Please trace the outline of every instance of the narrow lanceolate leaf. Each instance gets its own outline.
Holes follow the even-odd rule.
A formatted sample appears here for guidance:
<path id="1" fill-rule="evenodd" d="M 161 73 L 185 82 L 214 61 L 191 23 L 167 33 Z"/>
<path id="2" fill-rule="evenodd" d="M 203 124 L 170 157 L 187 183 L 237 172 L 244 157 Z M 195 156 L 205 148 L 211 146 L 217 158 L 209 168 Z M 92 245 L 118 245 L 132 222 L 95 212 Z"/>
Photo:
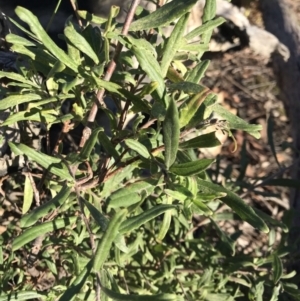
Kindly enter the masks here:
<path id="1" fill-rule="evenodd" d="M 99 141 L 101 145 L 105 149 L 106 153 L 110 155 L 116 160 L 119 158 L 119 154 L 115 148 L 115 147 L 111 142 L 107 136 L 104 132 L 100 132 L 98 136 L 99 140 Z"/>
<path id="2" fill-rule="evenodd" d="M 207 89 L 206 87 L 199 84 L 195 84 L 195 83 L 184 81 L 180 81 L 182 82 L 178 82 L 171 84 L 168 86 L 170 91 L 172 92 L 177 90 L 188 94 L 197 94 L 202 92 Z"/>
<path id="3" fill-rule="evenodd" d="M 75 63 L 74 61 L 70 60 L 69 56 L 61 49 L 55 44 L 55 43 L 49 36 L 43 28 L 39 22 L 39 21 L 36 16 L 35 16 L 28 10 L 22 7 L 18 6 L 15 11 L 18 17 L 24 22 L 29 25 L 30 29 L 37 39 L 41 41 L 43 44 L 48 50 L 51 53 L 60 61 L 71 69 L 76 72 L 78 67 Z"/>
<path id="4" fill-rule="evenodd" d="M 173 99 L 172 99 L 169 104 L 163 124 L 163 137 L 165 148 L 165 164 L 167 169 L 169 169 L 171 165 L 175 162 L 176 157 L 179 143 L 180 129 L 179 123 L 179 119 L 177 107 Z"/>
<path id="5" fill-rule="evenodd" d="M 27 300 L 40 299 L 45 300 L 47 299 L 47 295 L 42 294 L 35 291 L 21 291 L 17 293 L 15 292 L 14 292 L 10 294 L 4 294 L 0 296 L 0 301 L 23 301 Z"/>
<path id="6" fill-rule="evenodd" d="M 126 139 L 125 142 L 126 145 L 131 149 L 135 151 L 140 155 L 145 158 L 149 158 L 150 155 L 147 149 L 144 145 L 137 141 L 132 139 Z"/>
<path id="7" fill-rule="evenodd" d="M 22 83 L 27 84 L 36 88 L 39 88 L 39 85 L 33 81 L 29 80 L 25 78 L 21 75 L 13 72 L 8 72 L 0 71 L 0 78 L 4 78 L 3 77 L 13 80 L 13 81 L 17 81 Z"/>
<path id="8" fill-rule="evenodd" d="M 113 242 L 119 232 L 119 228 L 125 217 L 127 213 L 127 209 L 122 209 L 115 213 L 115 214 L 109 223 L 108 227 L 97 247 L 97 248 L 94 259 L 93 268 L 95 272 L 99 272 L 102 266 L 107 259 Z"/>
<path id="9" fill-rule="evenodd" d="M 134 22 L 130 25 L 130 31 L 135 31 L 146 30 L 163 26 L 169 24 L 173 21 L 179 18 L 191 10 L 198 0 L 188 0 L 184 1 L 180 0 L 174 0 L 161 7 L 151 14 L 138 20 Z"/>
<path id="10" fill-rule="evenodd" d="M 188 149 L 193 148 L 191 149 L 200 148 L 208 148 L 217 146 L 221 145 L 220 141 L 217 138 L 215 134 L 217 132 L 209 132 L 211 133 L 204 134 L 200 136 L 193 138 L 187 141 L 183 142 L 179 144 L 180 149 Z"/>
<path id="11" fill-rule="evenodd" d="M 119 293 L 104 287 L 105 286 L 101 286 L 102 291 L 110 298 L 113 300 L 122 301 L 175 301 L 180 300 L 176 294 L 166 294 L 148 295 L 132 295 L 134 294 L 129 295 L 121 294 Z"/>
<path id="12" fill-rule="evenodd" d="M 164 213 L 164 215 L 163 220 L 160 226 L 160 230 L 156 238 L 159 241 L 163 240 L 169 230 L 171 224 L 172 216 L 172 212 L 170 211 L 168 211 Z"/>
<path id="13" fill-rule="evenodd" d="M 27 39 L 23 37 L 19 36 L 15 34 L 9 33 L 11 34 L 6 35 L 5 39 L 8 43 L 13 44 L 27 46 L 36 46 L 36 44 L 34 42 L 30 41 Z"/>
<path id="14" fill-rule="evenodd" d="M 278 284 L 277 283 L 281 278 L 281 277 L 283 274 L 283 267 L 281 259 L 280 259 L 276 253 L 275 252 L 272 256 L 272 262 L 273 274 L 273 278 L 274 284 Z"/>
<path id="15" fill-rule="evenodd" d="M 279 179 L 275 179 L 265 180 L 266 185 L 271 186 L 276 186 L 289 187 L 296 188 L 300 187 L 300 180 L 291 179 L 281 178 L 277 178 Z"/>
<path id="16" fill-rule="evenodd" d="M 59 61 L 57 61 L 53 66 L 49 72 L 47 76 L 47 79 L 49 79 L 55 75 L 55 74 L 63 71 L 66 67 L 64 64 Z"/>
<path id="17" fill-rule="evenodd" d="M 91 135 L 89 139 L 87 141 L 80 152 L 79 157 L 78 155 L 78 160 L 82 161 L 87 160 L 90 156 L 95 146 L 95 145 L 98 141 L 98 135 L 101 130 L 103 130 L 103 128 L 97 128 L 93 130 Z"/>
<path id="18" fill-rule="evenodd" d="M 207 90 L 202 91 L 199 93 L 193 96 L 184 103 L 180 108 L 180 116 L 179 120 L 180 128 L 181 128 L 187 125 L 194 116 L 197 111 L 206 98 L 211 92 L 212 91 L 205 89 Z"/>
<path id="19" fill-rule="evenodd" d="M 210 109 L 222 117 L 228 122 L 230 130 L 231 129 L 235 129 L 245 131 L 247 132 L 254 137 L 258 139 L 260 138 L 260 131 L 262 130 L 262 126 L 261 125 L 249 124 L 242 119 L 233 114 L 220 105 L 216 104 L 212 106 L 211 105 Z"/>
<path id="20" fill-rule="evenodd" d="M 58 219 L 38 225 L 31 228 L 25 231 L 13 241 L 12 248 L 13 251 L 15 251 L 21 248 L 21 247 L 37 238 L 39 236 L 41 236 L 49 232 L 51 232 L 75 223 L 77 218 L 78 217 L 70 217 L 72 218 L 68 218 Z"/>
<path id="21" fill-rule="evenodd" d="M 93 14 L 91 14 L 86 11 L 84 11 L 78 10 L 77 12 L 80 17 L 92 23 L 100 25 L 106 22 L 107 22 L 107 18 L 103 18 L 95 15 Z"/>
<path id="22" fill-rule="evenodd" d="M 198 84 L 200 80 L 201 80 L 205 73 L 209 65 L 210 61 L 208 60 L 203 60 L 194 67 L 190 72 L 186 78 L 186 81 L 192 82 L 193 83 Z"/>
<path id="23" fill-rule="evenodd" d="M 25 176 L 24 192 L 23 205 L 22 210 L 22 214 L 26 214 L 30 208 L 33 200 L 33 188 L 30 179 L 28 175 Z"/>
<path id="24" fill-rule="evenodd" d="M 34 108 L 35 109 L 31 109 L 28 111 L 22 111 L 15 113 L 11 115 L 1 124 L 2 126 L 6 125 L 10 125 L 16 122 L 27 120 L 40 122 L 44 122 L 46 119 L 49 124 L 50 124 L 54 122 L 57 118 L 54 114 L 58 114 L 53 109 L 47 110 L 41 110 Z"/>
<path id="25" fill-rule="evenodd" d="M 71 188 L 69 187 L 65 184 L 59 192 L 53 199 L 34 209 L 34 210 L 27 214 L 21 219 L 20 224 L 21 228 L 29 227 L 36 223 L 39 219 L 45 216 L 51 212 L 51 211 L 56 209 L 64 203 L 68 198 L 71 192 Z"/>
<path id="26" fill-rule="evenodd" d="M 213 211 L 204 203 L 201 201 L 203 200 L 200 195 L 200 197 L 193 198 L 192 201 L 195 206 L 201 211 L 202 211 L 204 215 L 209 216 L 213 215 Z"/>
<path id="27" fill-rule="evenodd" d="M 10 108 L 23 103 L 27 103 L 32 101 L 39 100 L 42 98 L 40 95 L 34 94 L 26 94 L 22 95 L 22 94 L 20 95 L 12 95 L 5 98 L 1 99 L 0 104 L 0 110 L 4 110 Z"/>
<path id="28" fill-rule="evenodd" d="M 227 235 L 219 226 L 213 219 L 210 219 L 212 224 L 213 224 L 220 238 L 223 243 L 226 250 L 226 251 L 230 252 L 231 256 L 234 256 L 235 254 L 235 246 L 236 242 L 228 236 Z"/>
<path id="29" fill-rule="evenodd" d="M 179 49 L 181 44 L 181 39 L 185 31 L 186 25 L 189 18 L 189 13 L 188 13 L 184 15 L 183 15 L 176 24 L 171 34 L 166 43 L 162 52 L 163 53 L 163 57 L 161 63 L 162 76 L 165 77 L 168 71 L 168 69 L 176 53 Z"/>
<path id="30" fill-rule="evenodd" d="M 197 174 L 202 172 L 206 170 L 215 160 L 213 159 L 202 159 L 198 160 L 185 163 L 171 165 L 173 166 L 170 169 L 171 172 L 178 175 L 183 176 L 189 176 Z"/>
<path id="31" fill-rule="evenodd" d="M 284 233 L 288 233 L 289 231 L 289 227 L 288 229 L 287 225 L 280 221 L 273 218 L 269 215 L 265 213 L 257 208 L 254 208 L 254 210 L 259 217 L 264 220 L 264 221 L 268 226 L 273 227 L 277 227 L 282 229 Z"/>
<path id="32" fill-rule="evenodd" d="M 133 230 L 138 228 L 144 224 L 158 216 L 163 213 L 169 210 L 177 208 L 175 206 L 171 205 L 162 204 L 162 205 L 155 206 L 136 216 L 132 217 L 129 218 L 122 223 L 118 231 L 122 234 L 127 232 L 131 232 Z"/>
<path id="33" fill-rule="evenodd" d="M 87 207 L 95 221 L 101 228 L 102 231 L 104 231 L 106 230 L 109 223 L 108 219 L 94 206 L 89 202 L 83 198 L 82 199 L 83 201 L 86 207 Z"/>
<path id="34" fill-rule="evenodd" d="M 202 22 L 204 23 L 214 18 L 216 14 L 216 0 L 206 0 L 205 2 L 205 6 L 203 11 Z"/>
<path id="35" fill-rule="evenodd" d="M 131 37 L 126 37 L 130 44 L 132 45 L 130 49 L 136 57 L 141 67 L 147 74 L 152 81 L 157 81 L 158 85 L 156 90 L 159 97 L 162 99 L 165 91 L 165 85 L 159 64 L 156 57 L 157 56 L 155 50 L 151 44 L 147 41 L 142 39 L 135 39 Z"/>
<path id="36" fill-rule="evenodd" d="M 59 299 L 58 301 L 69 301 L 79 293 L 84 284 L 85 284 L 88 277 L 91 273 L 93 264 L 93 259 L 91 259 L 76 278 L 71 284 L 68 288 Z"/>
<path id="37" fill-rule="evenodd" d="M 99 60 L 96 54 L 90 45 L 83 36 L 74 29 L 75 28 L 71 26 L 67 26 L 64 31 L 64 33 L 68 40 L 77 48 L 83 53 L 90 57 L 93 60 L 95 64 L 99 64 Z"/>
<path id="38" fill-rule="evenodd" d="M 211 32 L 212 30 L 227 21 L 222 17 L 218 17 L 218 18 L 209 21 L 196 28 L 189 33 L 184 37 L 187 40 L 191 40 L 207 32 Z"/>
<path id="39" fill-rule="evenodd" d="M 155 187 L 156 181 L 150 180 L 146 180 L 148 181 L 139 181 L 128 185 L 118 190 L 111 194 L 111 195 L 108 199 L 108 206 L 114 208 L 124 207 L 128 207 L 140 201 L 142 197 L 142 192 L 149 194 L 153 191 Z"/>
<path id="40" fill-rule="evenodd" d="M 72 176 L 71 176 L 67 167 L 62 163 L 61 159 L 55 158 L 39 152 L 23 144 L 14 144 L 10 142 L 9 141 L 9 145 L 12 151 L 17 155 L 26 155 L 31 161 L 35 162 L 40 165 L 46 169 L 49 169 L 50 172 L 60 177 L 61 179 L 66 180 L 73 182 L 74 180 Z"/>
<path id="41" fill-rule="evenodd" d="M 241 217 L 241 219 L 247 222 L 255 228 L 265 233 L 269 233 L 269 229 L 265 222 L 258 216 L 252 208 L 248 205 L 238 196 L 229 190 L 219 185 L 199 179 L 198 180 L 198 185 L 200 186 L 204 193 L 208 192 L 222 192 L 226 193 L 226 196 L 223 196 L 220 200 L 231 208 L 236 213 Z"/>

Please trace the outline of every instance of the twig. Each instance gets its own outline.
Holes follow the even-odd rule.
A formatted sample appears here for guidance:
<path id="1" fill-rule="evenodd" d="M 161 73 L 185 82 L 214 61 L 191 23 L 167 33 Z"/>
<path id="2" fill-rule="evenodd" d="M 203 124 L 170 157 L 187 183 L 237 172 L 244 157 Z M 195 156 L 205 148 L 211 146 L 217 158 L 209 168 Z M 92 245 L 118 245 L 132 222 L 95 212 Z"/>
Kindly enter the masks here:
<path id="1" fill-rule="evenodd" d="M 103 106 L 103 97 L 106 89 L 100 89 L 97 93 L 97 102 L 94 102 L 91 110 L 87 120 L 87 126 L 84 128 L 82 137 L 80 143 L 80 147 L 83 147 L 89 138 L 91 134 L 91 130 L 90 125 L 94 123 L 98 109 L 98 103 Z M 108 66 L 106 73 L 103 79 L 108 82 L 111 79 L 112 75 L 116 68 L 116 63 L 118 60 L 123 46 L 119 41 L 115 50 L 114 55 Z M 125 36 L 128 34 L 129 28 L 134 16 L 136 9 L 140 2 L 140 0 L 133 0 L 125 21 L 121 34 Z"/>
<path id="2" fill-rule="evenodd" d="M 70 2 L 71 4 L 77 19 L 79 26 L 81 27 L 83 26 L 82 22 L 78 13 L 78 8 L 74 0 L 70 0 Z"/>

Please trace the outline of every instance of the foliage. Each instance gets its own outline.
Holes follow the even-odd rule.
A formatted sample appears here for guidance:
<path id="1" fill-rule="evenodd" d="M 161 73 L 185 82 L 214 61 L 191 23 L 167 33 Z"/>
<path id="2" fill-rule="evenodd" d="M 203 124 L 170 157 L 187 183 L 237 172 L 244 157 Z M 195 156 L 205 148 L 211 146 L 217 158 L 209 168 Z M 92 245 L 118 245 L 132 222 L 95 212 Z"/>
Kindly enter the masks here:
<path id="1" fill-rule="evenodd" d="M 82 12 L 78 12 L 85 25 L 80 27 L 68 20 L 62 37 L 68 46 L 66 52 L 56 45 L 29 11 L 18 6 L 16 15 L 29 26 L 30 31 L 15 22 L 17 26 L 27 34 L 28 39 L 11 33 L 6 38 L 14 52 L 20 54 L 15 71 L 0 71 L 0 77 L 10 81 L 2 90 L 5 96 L 0 103 L 0 110 L 10 110 L 10 115 L 1 126 L 9 126 L 16 123 L 23 129 L 29 128 L 34 124 L 41 124 L 46 136 L 37 149 L 32 146 L 30 134 L 21 135 L 21 141 L 9 143 L 13 155 L 25 157 L 27 171 L 15 176 L 14 190 L 23 191 L 22 216 L 18 224 L 12 224 L 2 236 L 1 261 L 1 300 L 27 300 L 31 299 L 54 300 L 94 300 L 100 296 L 104 300 L 287 300 L 287 294 L 300 301 L 300 293 L 295 285 L 288 282 L 296 273 L 285 274 L 283 259 L 290 252 L 285 243 L 286 233 L 278 246 L 273 244 L 274 228 L 279 227 L 287 233 L 287 226 L 248 206 L 231 188 L 212 182 L 207 171 L 215 160 L 201 157 L 201 149 L 220 145 L 215 133 L 218 128 L 232 136 L 231 130 L 239 129 L 259 138 L 260 126 L 248 124 L 217 104 L 215 94 L 199 83 L 208 65 L 201 57 L 207 49 L 213 29 L 222 23 L 223 19 L 215 17 L 215 0 L 206 0 L 202 25 L 186 35 L 185 31 L 190 9 L 197 1 L 175 0 L 150 13 L 139 8 L 136 13 L 138 19 L 130 25 L 129 35 L 124 34 L 115 19 L 118 11 L 114 7 L 109 17 L 104 19 Z M 258 230 L 270 234 L 269 251 L 261 257 L 236 253 L 235 242 L 241 232 L 229 235 L 219 227 L 218 220 L 239 219 L 246 221 Z M 48 292 L 38 289 L 29 271 L 33 266 L 54 282 Z M 192 218 L 194 214 L 209 224 L 198 233 L 193 231 Z M 173 24 L 174 28 L 170 36 L 165 36 L 163 26 Z M 233 211 L 219 213 L 217 209 L 224 203 Z M 184 63 L 187 59 L 194 65 L 191 69 Z M 214 128 L 210 133 L 203 133 L 203 128 Z M 115 61 L 116 69 L 110 71 Z M 59 127 L 59 135 L 54 135 Z"/>

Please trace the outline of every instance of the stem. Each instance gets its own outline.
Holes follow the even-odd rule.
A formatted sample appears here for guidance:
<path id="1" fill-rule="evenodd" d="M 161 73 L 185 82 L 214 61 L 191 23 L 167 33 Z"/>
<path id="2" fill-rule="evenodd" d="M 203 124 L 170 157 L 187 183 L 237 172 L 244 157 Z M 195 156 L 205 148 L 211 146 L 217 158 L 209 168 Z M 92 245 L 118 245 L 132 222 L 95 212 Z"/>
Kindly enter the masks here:
<path id="1" fill-rule="evenodd" d="M 103 106 L 103 97 L 106 89 L 99 89 L 96 95 L 98 102 L 94 102 L 87 121 L 88 121 L 87 125 L 84 130 L 80 143 L 80 147 L 83 147 L 91 134 L 91 126 L 94 122 L 98 111 L 98 103 Z M 114 55 L 108 66 L 106 73 L 103 79 L 106 81 L 110 80 L 116 68 L 116 62 L 118 61 L 123 45 L 118 41 L 115 51 Z M 128 34 L 129 28 L 134 16 L 136 9 L 140 2 L 140 0 L 133 0 L 132 2 L 124 24 L 121 34 L 125 36 Z"/>

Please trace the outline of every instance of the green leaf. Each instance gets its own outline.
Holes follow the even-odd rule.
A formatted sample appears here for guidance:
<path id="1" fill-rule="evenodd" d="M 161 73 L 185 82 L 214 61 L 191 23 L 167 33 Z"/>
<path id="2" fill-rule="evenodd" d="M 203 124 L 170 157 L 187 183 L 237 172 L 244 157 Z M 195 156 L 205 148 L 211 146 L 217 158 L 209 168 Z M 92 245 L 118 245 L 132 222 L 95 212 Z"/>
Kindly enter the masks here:
<path id="1" fill-rule="evenodd" d="M 203 12 L 202 21 L 204 23 L 214 18 L 216 14 L 216 0 L 206 0 Z"/>
<path id="2" fill-rule="evenodd" d="M 66 180 L 73 182 L 75 182 L 73 178 L 70 174 L 68 168 L 62 163 L 61 159 L 55 158 L 39 152 L 23 144 L 14 144 L 10 142 L 9 141 L 9 145 L 12 151 L 17 155 L 24 154 L 32 161 L 37 163 L 46 169 L 49 169 L 50 172 L 60 177 L 61 179 Z"/>
<path id="3" fill-rule="evenodd" d="M 177 107 L 173 99 L 172 99 L 169 104 L 163 124 L 163 137 L 165 148 L 165 164 L 167 169 L 169 169 L 171 165 L 175 162 L 179 143 L 180 129 L 179 123 L 179 119 Z"/>
<path id="4" fill-rule="evenodd" d="M 161 204 L 163 205 L 158 205 L 151 208 L 136 216 L 132 217 L 129 218 L 122 223 L 118 231 L 122 234 L 126 233 L 138 228 L 149 221 L 160 215 L 168 210 L 175 209 L 176 207 L 172 205 L 171 205 Z"/>
<path id="5" fill-rule="evenodd" d="M 210 63 L 210 61 L 208 60 L 204 60 L 200 62 L 188 73 L 188 74 L 185 80 L 193 83 L 198 84 L 204 75 Z"/>
<path id="6" fill-rule="evenodd" d="M 192 198 L 193 196 L 193 194 L 188 191 L 189 193 L 188 197 L 186 194 L 185 194 L 177 190 L 175 186 L 174 190 L 166 189 L 164 191 L 167 195 L 173 198 L 175 200 L 179 200 L 177 201 L 183 202 L 188 198 Z"/>
<path id="7" fill-rule="evenodd" d="M 109 222 L 107 218 L 95 207 L 89 202 L 83 198 L 82 199 L 82 200 L 90 212 L 92 216 L 96 222 L 101 228 L 102 231 L 104 231 L 107 229 Z"/>
<path id="8" fill-rule="evenodd" d="M 21 291 L 17 292 L 14 292 L 9 294 L 1 295 L 0 296 L 0 301 L 21 301 L 37 299 L 47 299 L 47 295 L 44 295 L 35 291 Z"/>
<path id="9" fill-rule="evenodd" d="M 139 181 L 128 185 L 112 193 L 111 195 L 108 199 L 108 206 L 112 208 L 124 207 L 128 207 L 139 202 L 141 200 L 142 196 L 142 192 L 146 192 L 148 194 L 152 192 L 154 190 L 156 181 L 150 180 L 146 181 Z"/>
<path id="10" fill-rule="evenodd" d="M 9 108 L 14 107 L 23 103 L 25 103 L 33 101 L 42 99 L 43 98 L 39 95 L 35 94 L 23 94 L 19 95 L 12 95 L 5 98 L 1 99 L 0 104 L 0 110 L 5 110 Z"/>
<path id="11" fill-rule="evenodd" d="M 59 61 L 57 61 L 53 66 L 49 72 L 47 76 L 47 79 L 49 79 L 53 77 L 56 73 L 58 73 L 62 72 L 65 68 L 66 66 L 62 63 Z"/>
<path id="12" fill-rule="evenodd" d="M 277 286 L 273 287 L 273 290 L 272 295 L 270 301 L 278 301 L 278 297 L 282 288 L 282 286 L 280 282 Z"/>
<path id="13" fill-rule="evenodd" d="M 22 214 L 23 214 L 27 213 L 30 208 L 32 204 L 33 198 L 33 188 L 31 183 L 30 178 L 27 174 L 25 177 L 24 190 L 23 205 L 22 210 Z"/>
<path id="14" fill-rule="evenodd" d="M 281 279 L 289 279 L 294 277 L 298 274 L 297 273 L 294 269 L 293 271 L 285 275 L 282 275 Z"/>
<path id="15" fill-rule="evenodd" d="M 85 38 L 79 33 L 75 30 L 73 26 L 69 25 L 64 29 L 64 33 L 68 40 L 70 42 L 78 49 L 83 53 L 89 57 L 93 60 L 95 64 L 99 64 L 99 60 L 97 55 L 92 48 Z"/>
<path id="16" fill-rule="evenodd" d="M 117 236 L 119 232 L 118 233 L 119 228 L 125 217 L 127 213 L 127 209 L 122 209 L 115 213 L 113 217 L 110 221 L 107 230 L 105 231 L 103 236 L 97 247 L 97 248 L 94 259 L 93 265 L 93 269 L 95 272 L 99 272 L 102 267 L 102 266 L 107 259 L 109 255 L 111 248 L 113 242 Z"/>
<path id="17" fill-rule="evenodd" d="M 282 282 L 283 288 L 284 291 L 291 296 L 292 296 L 292 300 L 295 301 L 299 301 L 300 299 L 300 290 L 296 287 L 289 283 L 286 283 Z M 281 288 L 281 286 L 279 283 L 279 288 Z M 273 301 L 272 299 L 271 301 Z"/>
<path id="18" fill-rule="evenodd" d="M 276 253 L 275 252 L 272 256 L 272 260 L 273 276 L 273 280 L 274 284 L 277 284 L 283 274 L 283 267 L 281 259 L 280 259 Z"/>
<path id="19" fill-rule="evenodd" d="M 60 61 L 74 71 L 77 72 L 78 67 L 69 57 L 63 50 L 58 47 L 55 43 L 49 36 L 43 28 L 39 22 L 36 16 L 35 16 L 28 10 L 22 7 L 18 6 L 15 11 L 18 17 L 24 22 L 29 25 L 30 29 L 34 34 L 36 39 L 40 40 L 43 44 L 49 51 L 51 53 Z"/>
<path id="20" fill-rule="evenodd" d="M 189 18 L 190 13 L 187 13 L 180 18 L 176 24 L 170 36 L 164 46 L 163 51 L 162 50 L 163 55 L 161 63 L 162 76 L 165 77 L 168 71 L 168 69 L 176 53 L 180 48 L 181 44 L 181 39 L 185 31 L 186 25 Z"/>
<path id="21" fill-rule="evenodd" d="M 173 83 L 168 86 L 171 92 L 172 92 L 177 90 L 188 94 L 195 94 L 202 93 L 202 92 L 207 89 L 203 86 L 202 85 L 191 82 L 184 81 L 184 82 Z"/>
<path id="22" fill-rule="evenodd" d="M 23 111 L 15 113 L 11 115 L 1 124 L 2 126 L 6 125 L 10 125 L 16 122 L 27 120 L 32 121 L 43 122 L 47 121 L 48 125 L 53 123 L 57 120 L 57 116 L 53 115 L 58 113 L 53 109 L 46 110 L 42 110 L 34 107 L 27 111 Z"/>
<path id="23" fill-rule="evenodd" d="M 103 18 L 90 13 L 86 11 L 78 10 L 77 11 L 78 15 L 82 18 L 90 22 L 95 24 L 100 25 L 106 22 L 107 22 L 107 18 Z"/>
<path id="24" fill-rule="evenodd" d="M 235 254 L 235 241 L 234 241 L 223 232 L 216 222 L 212 219 L 210 219 L 212 224 L 213 224 L 222 242 L 223 242 L 227 252 L 228 250 L 230 254 L 232 256 L 236 255 Z"/>
<path id="25" fill-rule="evenodd" d="M 143 39 L 135 39 L 131 37 L 127 37 L 124 39 L 128 40 L 131 45 L 130 49 L 136 57 L 141 67 L 146 73 L 152 81 L 157 81 L 158 85 L 156 90 L 159 98 L 163 99 L 164 94 L 165 90 L 165 85 L 160 66 L 157 60 L 157 55 L 155 50 L 151 44 L 147 41 Z"/>
<path id="26" fill-rule="evenodd" d="M 103 128 L 101 127 L 94 129 L 91 134 L 91 135 L 84 145 L 79 154 L 78 159 L 79 161 L 83 161 L 89 159 L 90 155 L 94 148 L 96 143 L 98 142 L 98 135 L 100 131 L 103 131 Z"/>
<path id="27" fill-rule="evenodd" d="M 193 96 L 185 102 L 184 103 L 180 108 L 180 116 L 179 120 L 180 128 L 181 128 L 187 125 L 191 121 L 195 114 L 206 98 L 211 92 L 210 90 L 203 90 L 203 91 Z"/>
<path id="28" fill-rule="evenodd" d="M 100 132 L 98 136 L 100 144 L 102 145 L 105 150 L 107 154 L 111 155 L 115 160 L 118 160 L 119 156 L 119 154 L 115 148 L 115 147 L 111 142 L 107 136 L 104 132 Z"/>
<path id="29" fill-rule="evenodd" d="M 223 187 L 213 183 L 198 179 L 198 183 L 200 190 L 203 190 L 204 194 L 206 191 L 211 192 L 222 192 L 226 193 L 226 196 L 222 197 L 220 200 L 231 208 L 236 213 L 241 217 L 241 219 L 247 222 L 255 228 L 265 233 L 269 233 L 269 229 L 265 222 L 258 216 L 252 208 L 248 205 L 238 196 L 231 191 Z"/>
<path id="30" fill-rule="evenodd" d="M 177 295 L 175 294 L 167 294 L 147 295 L 129 295 L 121 294 L 109 289 L 102 286 L 101 287 L 102 291 L 110 298 L 114 300 L 121 301 L 170 301 L 178 301 L 183 299 L 179 299 Z"/>
<path id="31" fill-rule="evenodd" d="M 205 204 L 201 201 L 203 201 L 203 199 L 200 194 L 198 197 L 194 198 L 192 198 L 192 201 L 195 206 L 201 211 L 205 214 L 203 215 L 209 216 L 213 215 L 213 211 Z"/>
<path id="32" fill-rule="evenodd" d="M 271 179 L 266 181 L 265 184 L 265 185 L 270 186 L 279 186 L 295 188 L 299 188 L 300 186 L 300 180 L 291 179 L 281 178 L 279 179 Z"/>
<path id="33" fill-rule="evenodd" d="M 218 17 L 218 18 L 209 21 L 196 28 L 187 34 L 184 38 L 187 40 L 191 40 L 207 32 L 213 31 L 212 30 L 227 21 L 222 17 Z"/>
<path id="34" fill-rule="evenodd" d="M 230 130 L 231 129 L 235 129 L 245 131 L 247 132 L 254 137 L 258 139 L 260 138 L 260 131 L 262 130 L 262 126 L 260 125 L 255 125 L 249 124 L 240 118 L 235 115 L 231 113 L 219 104 L 216 104 L 212 106 L 211 105 L 210 109 L 222 117 L 228 122 Z"/>
<path id="35" fill-rule="evenodd" d="M 6 35 L 5 39 L 8 43 L 13 44 L 27 46 L 31 46 L 35 47 L 36 45 L 35 43 L 23 37 L 10 33 L 11 34 Z"/>
<path id="36" fill-rule="evenodd" d="M 47 215 L 52 211 L 63 205 L 68 198 L 71 192 L 71 188 L 69 187 L 65 184 L 61 189 L 57 195 L 51 200 L 47 202 L 36 208 L 32 211 L 26 215 L 21 218 L 20 223 L 21 228 L 29 227 L 36 223 L 39 219 Z"/>
<path id="37" fill-rule="evenodd" d="M 0 78 L 4 78 L 3 77 L 16 81 L 26 84 L 27 84 L 35 88 L 39 88 L 40 86 L 36 83 L 33 81 L 29 80 L 25 78 L 21 75 L 13 72 L 8 72 L 0 71 Z M 3 101 L 2 99 L 1 102 Z"/>
<path id="38" fill-rule="evenodd" d="M 206 170 L 215 160 L 216 159 L 202 159 L 198 160 L 185 163 L 171 165 L 173 166 L 170 169 L 171 172 L 181 176 L 189 176 L 197 174 L 202 172 Z"/>
<path id="39" fill-rule="evenodd" d="M 164 215 L 162 223 L 160 225 L 160 229 L 158 234 L 156 238 L 158 241 L 162 241 L 166 235 L 169 230 L 171 224 L 172 216 L 172 211 L 168 211 L 164 213 Z M 172 197 L 170 197 L 166 196 L 165 198 L 164 196 L 164 204 L 170 204 L 172 201 Z"/>
<path id="40" fill-rule="evenodd" d="M 59 299 L 59 301 L 69 301 L 78 294 L 83 286 L 86 282 L 87 279 L 90 275 L 92 270 L 93 264 L 93 259 L 91 259 L 88 263 L 76 278 L 72 283 L 62 295 Z"/>
<path id="41" fill-rule="evenodd" d="M 255 301 L 263 301 L 264 285 L 264 281 L 260 281 L 257 285 L 256 283 L 255 290 Z"/>
<path id="42" fill-rule="evenodd" d="M 63 228 L 67 227 L 67 226 L 75 223 L 77 219 L 77 217 L 73 217 L 69 218 L 66 218 L 58 219 L 38 225 L 26 230 L 19 236 L 14 240 L 12 246 L 12 250 L 15 251 L 19 249 L 25 245 L 26 244 L 32 241 L 38 237 L 50 232 Z"/>
<path id="43" fill-rule="evenodd" d="M 183 43 L 181 45 L 180 50 L 186 52 L 193 52 L 198 54 L 199 52 L 202 53 L 203 53 L 209 50 L 209 43 L 205 44 L 201 42 L 202 43 L 198 42 L 200 43 L 189 43 L 191 44 Z"/>
<path id="44" fill-rule="evenodd" d="M 126 145 L 131 149 L 137 152 L 138 154 L 147 159 L 150 155 L 146 147 L 142 144 L 136 140 L 130 139 L 126 139 L 125 142 Z"/>
<path id="45" fill-rule="evenodd" d="M 183 142 L 179 144 L 180 149 L 187 149 L 204 148 L 208 148 L 217 146 L 221 145 L 220 141 L 217 138 L 215 134 L 217 133 L 215 132 L 209 132 L 211 133 L 204 134 L 200 136 L 193 138 L 187 141 Z"/>
<path id="46" fill-rule="evenodd" d="M 130 26 L 130 31 L 138 31 L 156 28 L 169 24 L 173 21 L 179 18 L 183 15 L 190 11 L 195 4 L 196 4 L 197 0 L 184 0 L 186 1 L 178 0 L 174 0 L 170 2 L 159 8 L 148 16 L 141 18 L 133 22 Z"/>
<path id="47" fill-rule="evenodd" d="M 280 221 L 273 218 L 269 215 L 265 213 L 257 208 L 254 208 L 254 210 L 259 217 L 263 220 L 264 220 L 265 223 L 271 227 L 276 227 L 281 228 L 284 233 L 288 233 L 289 231 L 289 227 L 288 229 L 287 225 Z"/>

